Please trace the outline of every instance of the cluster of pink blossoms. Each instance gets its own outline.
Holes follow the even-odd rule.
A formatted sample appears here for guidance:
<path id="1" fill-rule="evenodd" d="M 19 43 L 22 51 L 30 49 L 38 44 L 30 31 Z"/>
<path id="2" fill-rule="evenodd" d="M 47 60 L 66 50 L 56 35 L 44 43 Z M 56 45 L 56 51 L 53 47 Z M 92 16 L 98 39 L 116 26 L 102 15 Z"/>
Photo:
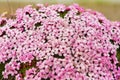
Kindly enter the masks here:
<path id="1" fill-rule="evenodd" d="M 118 48 L 119 50 L 120 40 L 120 23 L 118 22 L 112 22 L 105 18 L 102 14 L 95 11 L 93 11 L 89 9 L 84 9 L 75 4 L 68 6 L 67 6 L 60 4 L 55 5 L 47 6 L 40 4 L 35 8 L 33 8 L 30 5 L 16 11 L 16 15 L 15 18 L 0 18 L 0 62 L 1 64 L 5 64 L 4 68 L 5 68 L 2 72 L 3 78 L 6 79 L 10 79 L 12 76 L 12 79 L 19 80 L 119 80 L 120 78 L 120 68 L 117 64 L 119 63 L 116 57 L 117 51 Z"/>

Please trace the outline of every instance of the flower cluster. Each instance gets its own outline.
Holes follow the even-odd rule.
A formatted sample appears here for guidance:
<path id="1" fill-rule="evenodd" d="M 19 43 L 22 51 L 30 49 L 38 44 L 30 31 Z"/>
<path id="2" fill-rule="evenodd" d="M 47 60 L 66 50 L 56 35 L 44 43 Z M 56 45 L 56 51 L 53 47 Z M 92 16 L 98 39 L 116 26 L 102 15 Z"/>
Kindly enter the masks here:
<path id="1" fill-rule="evenodd" d="M 120 47 L 120 22 L 112 22 L 105 18 L 101 13 L 87 9 L 82 8 L 75 4 L 67 6 L 60 4 L 55 5 L 47 6 L 40 4 L 39 3 L 35 9 L 30 5 L 23 8 L 17 10 L 16 13 L 15 18 L 0 18 L 0 63 L 5 65 L 2 74 L 4 79 L 9 79 L 11 78 L 17 80 L 120 80 L 120 68 L 118 64 L 119 63 L 116 56 L 117 55 L 117 51 Z"/>

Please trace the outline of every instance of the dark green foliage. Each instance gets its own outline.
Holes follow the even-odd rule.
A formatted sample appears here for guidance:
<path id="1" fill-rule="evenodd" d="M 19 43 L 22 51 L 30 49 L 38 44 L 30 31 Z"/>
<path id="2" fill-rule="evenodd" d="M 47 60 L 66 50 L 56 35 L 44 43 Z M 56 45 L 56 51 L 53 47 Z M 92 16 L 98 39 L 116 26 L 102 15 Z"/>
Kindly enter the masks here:
<path id="1" fill-rule="evenodd" d="M 6 32 L 4 30 L 0 36 L 0 37 L 4 37 L 2 36 L 6 35 Z"/>
<path id="2" fill-rule="evenodd" d="M 7 23 L 6 20 L 2 20 L 0 24 L 0 27 L 2 27 Z"/>
<path id="3" fill-rule="evenodd" d="M 75 14 L 77 15 L 80 15 L 81 13 L 79 11 Z"/>
<path id="4" fill-rule="evenodd" d="M 23 78 L 25 75 L 26 70 L 28 70 L 32 68 L 32 67 L 36 67 L 36 66 L 37 61 L 35 57 L 31 62 L 32 63 L 27 62 L 25 63 L 21 63 L 19 73 L 23 74 L 22 75 Z"/>
<path id="5" fill-rule="evenodd" d="M 40 80 L 50 80 L 50 78 L 45 78 L 47 79 L 43 78 Z"/>
<path id="6" fill-rule="evenodd" d="M 110 39 L 110 41 L 114 46 L 114 40 Z"/>
<path id="7" fill-rule="evenodd" d="M 11 60 L 10 58 L 9 60 L 8 60 L 4 63 L 0 63 L 0 80 L 3 80 L 3 77 L 2 73 L 5 69 L 5 64 L 9 63 Z"/>
<path id="8" fill-rule="evenodd" d="M 2 80 L 3 76 L 2 75 L 2 71 L 4 71 L 5 67 L 5 63 L 0 63 L 0 80 Z"/>
<path id="9" fill-rule="evenodd" d="M 120 44 L 119 47 L 117 50 L 117 58 L 120 63 Z"/>
<path id="10" fill-rule="evenodd" d="M 35 24 L 35 29 L 36 29 L 43 24 L 40 23 L 42 22 L 38 22 L 36 23 Z"/>
<path id="11" fill-rule="evenodd" d="M 60 17 L 64 18 L 64 16 L 69 12 L 67 10 L 63 12 L 58 12 Z"/>
<path id="12" fill-rule="evenodd" d="M 61 56 L 57 54 L 54 54 L 53 57 L 56 58 L 64 59 L 65 58 L 62 54 Z"/>

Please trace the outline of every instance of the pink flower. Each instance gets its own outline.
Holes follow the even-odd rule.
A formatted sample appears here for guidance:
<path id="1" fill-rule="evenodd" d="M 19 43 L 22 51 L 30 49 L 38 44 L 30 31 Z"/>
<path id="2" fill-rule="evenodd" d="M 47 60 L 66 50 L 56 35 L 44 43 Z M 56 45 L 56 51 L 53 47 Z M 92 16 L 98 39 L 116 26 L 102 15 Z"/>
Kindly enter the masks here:
<path id="1" fill-rule="evenodd" d="M 120 66 L 115 65 L 118 64 L 118 60 L 116 56 L 118 54 L 116 50 L 119 50 L 120 46 L 120 22 L 112 22 L 105 18 L 101 13 L 87 9 L 87 10 L 81 7 L 80 8 L 78 4 L 69 5 L 71 6 L 66 6 L 62 4 L 52 5 L 48 5 L 38 4 L 37 9 L 31 7 L 33 6 L 29 5 L 16 11 L 15 19 L 12 19 L 0 18 L 0 63 L 5 63 L 5 69 L 6 70 L 2 71 L 3 78 L 8 79 L 9 79 L 8 75 L 13 77 L 17 80 L 43 80 L 41 79 L 60 80 L 70 79 L 74 80 L 118 80 L 120 77 Z"/>

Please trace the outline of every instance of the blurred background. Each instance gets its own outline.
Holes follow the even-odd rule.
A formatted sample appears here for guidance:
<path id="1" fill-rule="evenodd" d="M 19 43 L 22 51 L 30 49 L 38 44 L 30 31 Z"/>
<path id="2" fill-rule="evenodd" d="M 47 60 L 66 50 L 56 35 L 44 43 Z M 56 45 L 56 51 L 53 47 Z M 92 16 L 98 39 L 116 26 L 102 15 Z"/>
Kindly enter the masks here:
<path id="1" fill-rule="evenodd" d="M 16 9 L 19 8 L 24 7 L 26 5 L 30 4 L 34 5 L 38 3 L 49 4 L 53 4 L 60 3 L 68 5 L 75 3 L 77 3 L 81 6 L 85 8 L 89 8 L 100 12 L 104 14 L 107 18 L 113 21 L 120 21 L 120 0 L 0 0 L 0 14 L 5 13 L 10 14 L 8 15 L 14 14 Z"/>

